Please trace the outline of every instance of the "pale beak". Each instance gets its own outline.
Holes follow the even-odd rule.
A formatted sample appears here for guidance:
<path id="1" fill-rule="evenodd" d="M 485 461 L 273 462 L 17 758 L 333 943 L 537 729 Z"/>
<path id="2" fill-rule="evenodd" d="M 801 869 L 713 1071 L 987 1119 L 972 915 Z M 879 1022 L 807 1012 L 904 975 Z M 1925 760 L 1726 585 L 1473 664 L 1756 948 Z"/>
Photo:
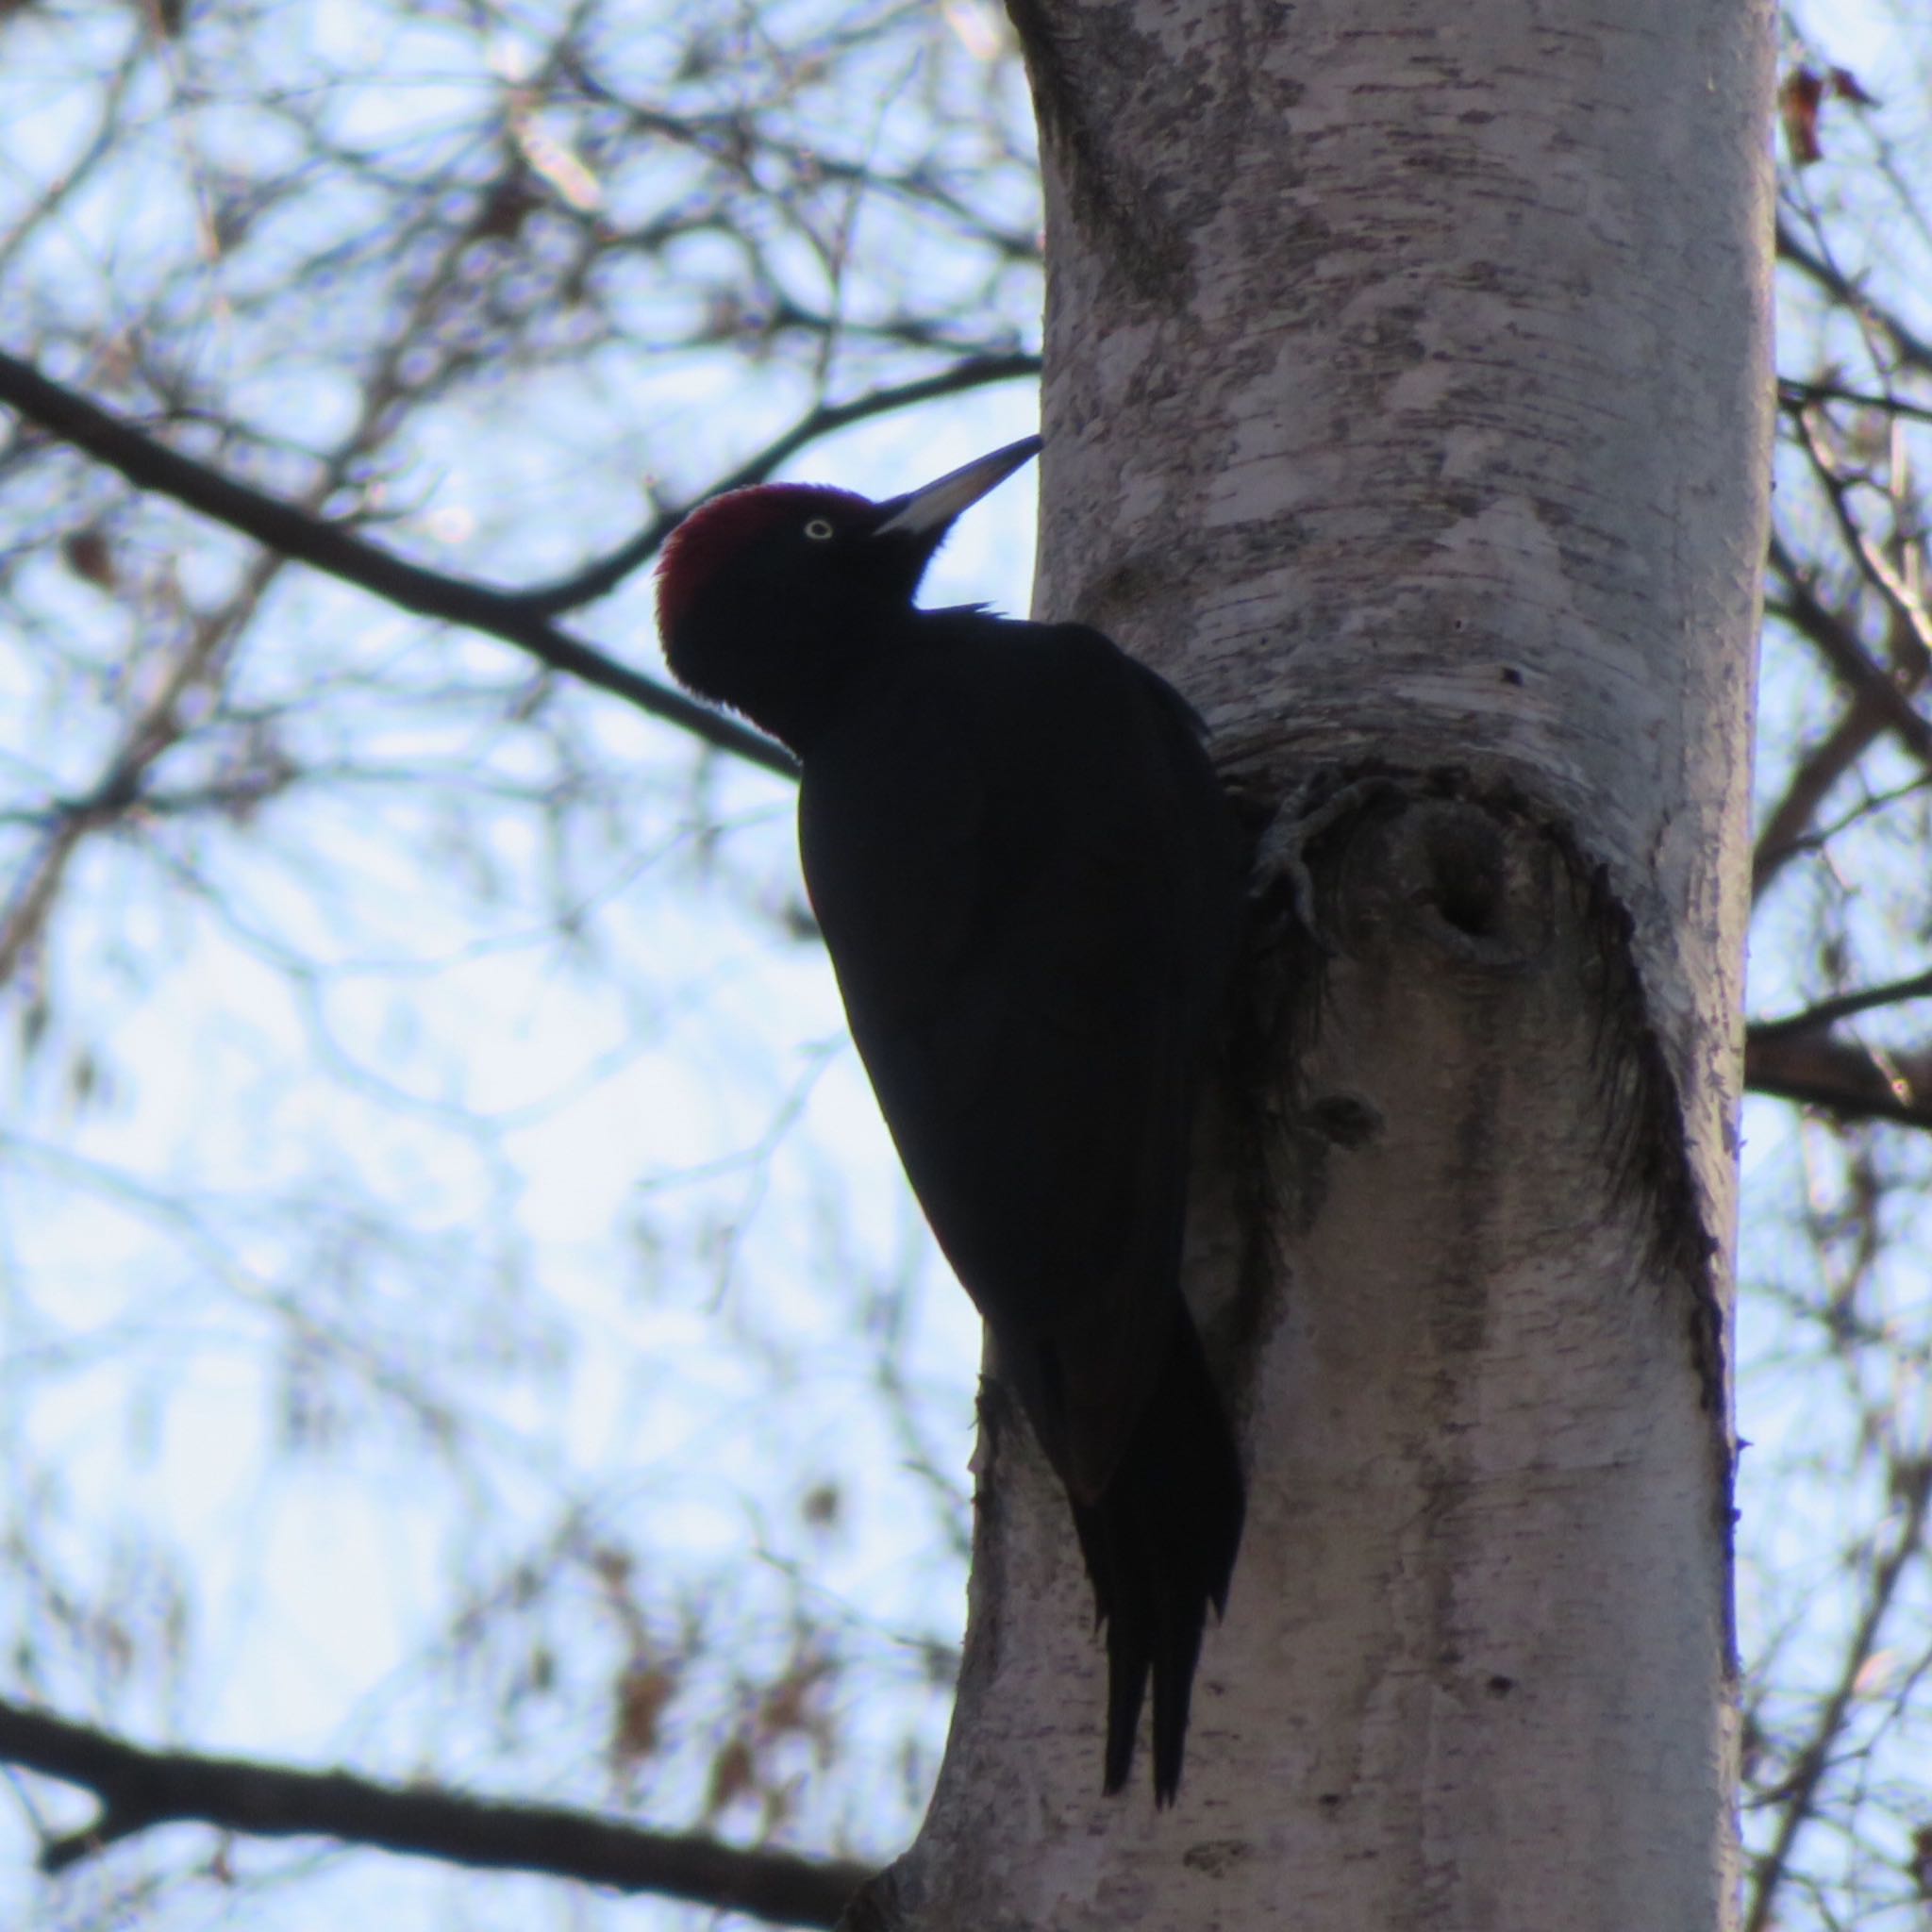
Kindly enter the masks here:
<path id="1" fill-rule="evenodd" d="M 929 536 L 939 533 L 970 506 L 983 497 L 1040 452 L 1043 441 L 1038 436 L 1029 436 L 970 462 L 921 489 L 880 506 L 889 515 L 873 530 L 874 535 Z"/>

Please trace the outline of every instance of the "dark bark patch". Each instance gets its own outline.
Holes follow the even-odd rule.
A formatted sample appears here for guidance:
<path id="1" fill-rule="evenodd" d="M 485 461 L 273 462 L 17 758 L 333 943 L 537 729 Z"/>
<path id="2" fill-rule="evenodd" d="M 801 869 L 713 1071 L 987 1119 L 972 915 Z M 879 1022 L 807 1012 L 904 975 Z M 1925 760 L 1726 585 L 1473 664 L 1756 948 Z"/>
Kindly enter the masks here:
<path id="1" fill-rule="evenodd" d="M 1551 828 L 1594 933 L 1603 981 L 1593 1058 L 1607 1153 L 1618 1191 L 1645 1205 L 1650 1216 L 1653 1263 L 1660 1274 L 1690 1283 L 1694 1296 L 1686 1325 L 1708 1412 L 1721 1419 L 1726 1415 L 1723 1302 L 1716 1272 L 1721 1244 L 1705 1222 L 1702 1196 L 1690 1158 L 1682 1099 L 1664 1043 L 1652 1017 L 1636 954 L 1634 921 L 1612 889 L 1607 865 L 1590 862 L 1563 830 Z"/>
<path id="2" fill-rule="evenodd" d="M 1727 1411 L 1717 1239 L 1707 1225 L 1689 1147 L 1682 1097 L 1663 1038 L 1654 1022 L 1637 953 L 1634 922 L 1613 889 L 1607 865 L 1590 857 L 1577 834 L 1512 787 L 1485 783 L 1454 767 L 1422 774 L 1372 764 L 1323 774 L 1303 787 L 1260 841 L 1257 900 L 1274 979 L 1257 988 L 1257 1000 L 1274 1004 L 1289 1052 L 1298 1064 L 1320 1027 L 1325 961 L 1341 948 L 1333 932 L 1349 897 L 1348 874 L 1367 878 L 1391 915 L 1424 920 L 1444 950 L 1480 970 L 1533 961 L 1547 940 L 1552 891 L 1568 889 L 1591 939 L 1583 996 L 1598 1017 L 1591 1058 L 1612 1194 L 1640 1206 L 1649 1224 L 1652 1268 L 1691 1289 L 1685 1327 L 1706 1409 L 1722 1435 Z M 1321 1130 L 1334 1122 L 1297 1092 L 1291 1069 L 1291 1108 L 1316 1145 L 1317 1164 L 1303 1205 L 1311 1208 L 1319 1194 L 1319 1157 L 1346 1140 Z M 1524 869 L 1541 866 L 1547 874 L 1536 881 Z"/>
<path id="3" fill-rule="evenodd" d="M 1191 259 L 1186 242 L 1161 212 L 1156 185 L 1145 179 L 1131 156 L 1110 147 L 1103 103 L 1108 92 L 1091 71 L 1092 59 L 1081 62 L 1079 40 L 1103 44 L 1110 32 L 1090 14 L 1080 16 L 1077 29 L 1061 25 L 1048 0 L 1008 0 L 1008 10 L 1020 42 L 1030 82 L 1042 145 L 1052 145 L 1074 216 L 1100 244 L 1100 253 L 1138 297 L 1172 313 L 1186 313 L 1191 302 Z"/>
<path id="4" fill-rule="evenodd" d="M 1200 1841 L 1185 1850 L 1182 1859 L 1184 1866 L 1216 1877 L 1223 1874 L 1254 1857 L 1256 1848 L 1252 1841 L 1244 1839 L 1229 1838 Z"/>
<path id="5" fill-rule="evenodd" d="M 1380 1111 L 1357 1095 L 1337 1093 L 1321 1096 L 1310 1103 L 1308 1116 L 1318 1132 L 1330 1143 L 1347 1149 L 1361 1148 L 1374 1141 L 1385 1125 Z"/>

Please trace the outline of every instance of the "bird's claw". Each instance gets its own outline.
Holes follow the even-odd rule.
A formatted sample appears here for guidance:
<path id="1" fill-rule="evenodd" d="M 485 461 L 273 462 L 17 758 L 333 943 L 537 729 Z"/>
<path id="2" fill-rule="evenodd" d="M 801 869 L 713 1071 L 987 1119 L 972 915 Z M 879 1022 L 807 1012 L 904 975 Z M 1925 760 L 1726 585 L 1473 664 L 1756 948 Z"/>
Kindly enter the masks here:
<path id="1" fill-rule="evenodd" d="M 1292 919 L 1325 958 L 1338 958 L 1343 949 L 1326 928 L 1319 913 L 1319 896 L 1307 859 L 1307 850 L 1328 830 L 1375 798 L 1400 794 L 1400 786 L 1386 776 L 1371 776 L 1352 781 L 1321 796 L 1324 780 L 1317 775 L 1304 780 L 1282 801 L 1257 843 L 1254 876 L 1256 897 L 1263 896 L 1277 878 L 1288 884 Z"/>

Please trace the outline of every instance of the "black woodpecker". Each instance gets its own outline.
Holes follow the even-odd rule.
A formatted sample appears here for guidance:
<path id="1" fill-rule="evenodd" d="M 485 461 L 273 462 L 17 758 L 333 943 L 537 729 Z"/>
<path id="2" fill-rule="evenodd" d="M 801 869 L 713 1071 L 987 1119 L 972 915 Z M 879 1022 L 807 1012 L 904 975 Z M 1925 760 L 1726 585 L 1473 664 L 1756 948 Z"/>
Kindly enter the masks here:
<path id="1" fill-rule="evenodd" d="M 993 1334 L 998 1377 L 1012 1390 L 1066 1491 L 1109 1654 L 1105 1790 L 1124 1786 L 1150 1675 L 1156 1800 L 1174 1799 L 1207 1606 L 1223 1612 L 1243 1523 L 1244 1487 L 1231 1432 L 1178 1284 L 1197 1088 L 1220 1041 L 1244 906 L 1244 846 L 1203 745 L 1201 723 L 1174 688 L 1092 628 L 1007 620 L 976 607 L 922 609 L 913 601 L 924 572 L 956 517 L 1039 451 L 1030 437 L 894 500 L 792 484 L 741 489 L 700 506 L 670 538 L 658 575 L 658 623 L 670 669 L 691 691 L 732 708 L 785 743 L 800 760 L 799 835 L 805 879 L 832 959 L 854 1037 L 909 1179 L 942 1250 Z"/>

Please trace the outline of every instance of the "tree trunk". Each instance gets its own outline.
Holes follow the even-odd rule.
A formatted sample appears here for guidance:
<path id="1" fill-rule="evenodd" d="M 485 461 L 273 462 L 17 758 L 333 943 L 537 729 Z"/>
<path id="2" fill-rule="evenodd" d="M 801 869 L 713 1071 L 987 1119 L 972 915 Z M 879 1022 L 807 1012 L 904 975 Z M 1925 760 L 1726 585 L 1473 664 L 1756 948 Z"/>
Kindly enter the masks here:
<path id="1" fill-rule="evenodd" d="M 1769 8 L 1695 0 L 1611 8 L 1428 0 L 1012 0 L 1042 123 L 1049 250 L 1042 568 L 1035 613 L 1097 624 L 1187 689 L 1259 827 L 1262 902 L 1244 1036 L 1200 1151 L 1189 1286 L 1245 1442 L 1252 1500 L 1225 1624 L 1208 1636 L 1179 1804 L 1157 1813 L 1144 1774 L 1116 1801 L 1099 1795 L 1102 1657 L 1063 1503 L 1019 1424 L 984 1428 L 970 1628 L 952 1742 L 921 1839 L 853 1907 L 860 1927 L 1294 1926 L 1295 1931 L 1686 1932 L 1730 1924 L 1734 1872 L 1729 1424 L 1722 1335 L 1732 1225 L 1751 672 L 1769 453 Z"/>

